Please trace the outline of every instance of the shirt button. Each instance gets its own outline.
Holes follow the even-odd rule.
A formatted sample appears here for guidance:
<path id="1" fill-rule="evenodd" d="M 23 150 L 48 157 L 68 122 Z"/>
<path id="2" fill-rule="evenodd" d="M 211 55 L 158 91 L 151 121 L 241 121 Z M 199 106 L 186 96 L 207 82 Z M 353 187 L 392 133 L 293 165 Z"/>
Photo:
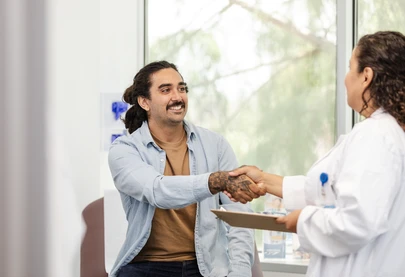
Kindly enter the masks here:
<path id="1" fill-rule="evenodd" d="M 164 162 L 164 159 L 162 159 L 159 161 Z"/>

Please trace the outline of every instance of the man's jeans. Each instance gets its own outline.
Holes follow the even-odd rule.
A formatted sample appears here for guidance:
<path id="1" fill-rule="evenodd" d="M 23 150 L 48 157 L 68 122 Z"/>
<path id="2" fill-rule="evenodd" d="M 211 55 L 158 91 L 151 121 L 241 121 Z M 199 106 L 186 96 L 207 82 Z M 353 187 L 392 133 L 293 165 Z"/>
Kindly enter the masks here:
<path id="1" fill-rule="evenodd" d="M 191 261 L 175 262 L 151 262 L 147 261 L 143 262 L 137 262 L 128 264 L 120 269 L 118 276 L 121 277 L 203 277 L 199 272 L 198 266 L 196 260 L 189 260 Z"/>

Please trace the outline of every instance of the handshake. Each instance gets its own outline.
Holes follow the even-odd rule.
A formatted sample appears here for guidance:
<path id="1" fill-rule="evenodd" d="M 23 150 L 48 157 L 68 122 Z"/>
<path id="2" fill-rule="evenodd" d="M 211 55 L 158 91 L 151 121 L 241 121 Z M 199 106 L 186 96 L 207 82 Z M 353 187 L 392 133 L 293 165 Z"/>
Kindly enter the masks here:
<path id="1" fill-rule="evenodd" d="M 212 194 L 215 194 L 219 192 L 224 192 L 232 201 L 246 203 L 254 199 L 264 195 L 269 192 L 267 188 L 267 184 L 265 182 L 265 174 L 258 168 L 254 166 L 243 166 L 231 171 L 220 171 L 210 174 L 208 182 L 209 188 Z"/>
<path id="2" fill-rule="evenodd" d="M 278 175 L 267 173 L 254 166 L 243 166 L 229 172 L 221 171 L 210 174 L 208 182 L 209 188 L 212 194 L 223 192 L 233 201 L 238 201 L 242 203 L 246 203 L 267 193 L 272 194 L 281 198 L 283 197 L 283 191 L 282 186 L 284 177 Z M 298 219 L 302 210 L 295 210 L 286 216 L 277 218 L 277 222 L 285 225 L 287 229 L 293 232 L 296 232 Z"/>

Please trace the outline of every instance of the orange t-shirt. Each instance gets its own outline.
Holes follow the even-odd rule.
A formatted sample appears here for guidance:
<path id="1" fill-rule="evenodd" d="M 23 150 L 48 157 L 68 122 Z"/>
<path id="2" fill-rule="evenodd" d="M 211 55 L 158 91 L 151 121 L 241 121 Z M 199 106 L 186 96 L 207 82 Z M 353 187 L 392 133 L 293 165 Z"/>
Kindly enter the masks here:
<path id="1" fill-rule="evenodd" d="M 196 204 L 192 204 L 180 209 L 164 209 L 156 208 L 152 223 L 152 227 L 150 236 L 146 244 L 133 261 L 179 261 L 192 260 L 196 258 L 195 254 L 194 235 L 196 212 Z M 166 164 L 164 172 L 164 176 L 183 175 L 190 175 L 188 148 L 186 143 L 187 141 L 186 131 L 180 141 L 172 143 L 164 142 L 152 135 L 155 141 L 166 153 Z"/>

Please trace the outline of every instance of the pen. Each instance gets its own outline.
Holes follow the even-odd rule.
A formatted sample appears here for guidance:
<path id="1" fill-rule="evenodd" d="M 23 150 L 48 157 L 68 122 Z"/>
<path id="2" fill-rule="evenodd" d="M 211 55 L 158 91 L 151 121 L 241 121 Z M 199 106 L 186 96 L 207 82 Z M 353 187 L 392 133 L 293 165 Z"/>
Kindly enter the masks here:
<path id="1" fill-rule="evenodd" d="M 328 174 L 326 173 L 321 173 L 320 175 L 320 179 L 322 187 L 322 195 L 324 199 L 324 203 L 326 199 L 325 189 L 325 185 L 328 181 Z M 335 208 L 335 205 L 324 205 L 324 208 Z M 332 190 L 334 189 L 332 188 L 334 187 L 330 186 Z"/>
<path id="2" fill-rule="evenodd" d="M 324 186 L 325 184 L 328 180 L 328 174 L 323 172 L 323 173 L 320 174 L 320 179 L 322 187 L 322 194 L 324 197 L 325 193 Z"/>

